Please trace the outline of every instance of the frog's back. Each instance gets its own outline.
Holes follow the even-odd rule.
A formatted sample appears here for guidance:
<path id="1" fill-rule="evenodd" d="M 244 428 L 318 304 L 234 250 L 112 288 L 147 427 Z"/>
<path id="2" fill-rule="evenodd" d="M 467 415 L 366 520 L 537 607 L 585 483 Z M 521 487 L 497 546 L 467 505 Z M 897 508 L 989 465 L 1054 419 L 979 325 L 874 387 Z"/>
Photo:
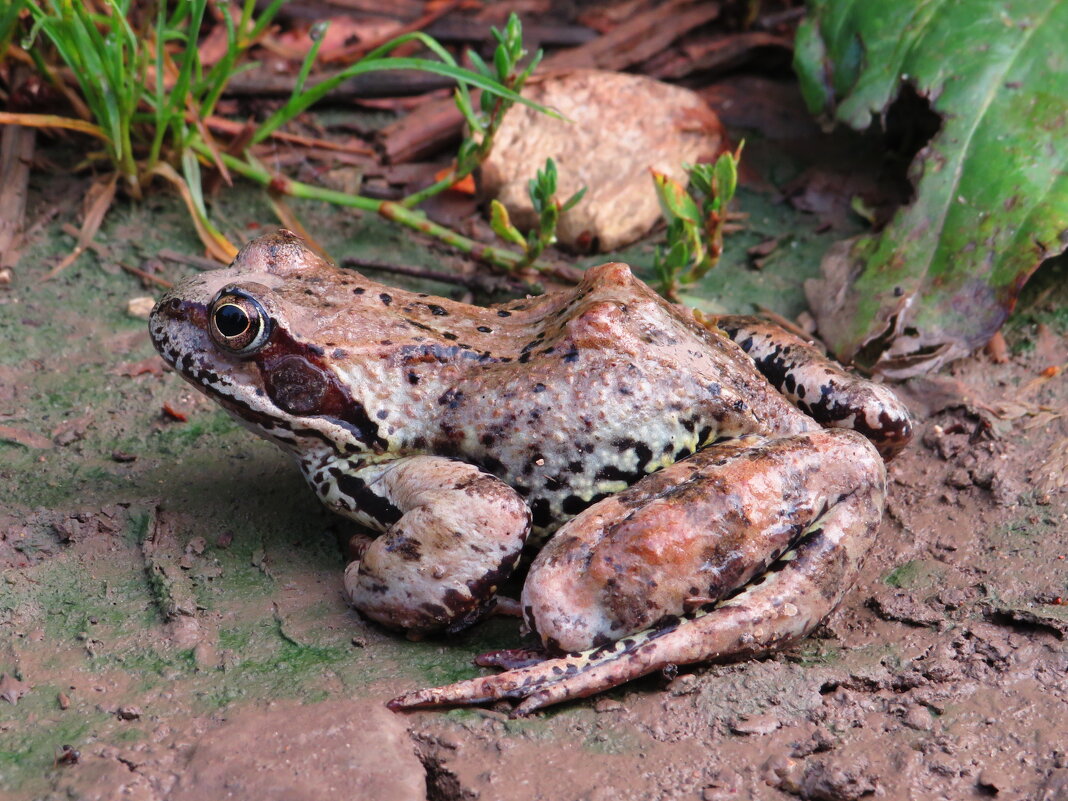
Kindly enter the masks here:
<path id="1" fill-rule="evenodd" d="M 441 414 L 430 449 L 480 463 L 523 493 L 531 504 L 536 528 L 549 529 L 595 502 L 717 439 L 749 433 L 790 433 L 809 429 L 815 424 L 774 391 L 734 342 L 697 322 L 688 311 L 668 303 L 632 275 L 626 264 L 607 264 L 591 268 L 577 289 L 487 309 L 512 332 L 523 332 L 509 353 L 497 350 L 495 360 L 474 366 L 440 398 Z"/>

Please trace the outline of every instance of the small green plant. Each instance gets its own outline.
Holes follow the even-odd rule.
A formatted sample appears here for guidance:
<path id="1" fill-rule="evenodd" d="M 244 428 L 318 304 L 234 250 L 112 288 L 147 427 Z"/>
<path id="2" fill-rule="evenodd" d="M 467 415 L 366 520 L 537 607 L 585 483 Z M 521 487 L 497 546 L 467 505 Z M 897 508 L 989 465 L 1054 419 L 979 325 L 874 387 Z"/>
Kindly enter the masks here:
<path id="1" fill-rule="evenodd" d="M 20 0 L 0 11 L 0 34 L 12 38 L 21 14 L 28 13 L 34 24 L 22 44 L 43 77 L 66 92 L 80 118 L 0 112 L 0 123 L 69 128 L 90 134 L 105 142 L 104 157 L 114 172 L 99 179 L 95 214 L 87 214 L 79 242 L 82 247 L 91 239 L 112 200 L 117 176 L 133 197 L 140 197 L 154 177 L 162 177 L 178 189 L 209 252 L 222 262 L 231 259 L 237 250 L 212 224 L 201 189 L 203 168 L 216 168 L 228 182 L 233 172 L 257 182 L 276 193 L 321 200 L 376 213 L 501 266 L 516 267 L 526 255 L 482 245 L 434 223 L 412 207 L 473 172 L 487 156 L 504 113 L 518 101 L 549 114 L 553 112 L 517 94 L 541 57 L 539 53 L 521 70 L 524 54 L 520 21 L 513 13 L 503 31 L 493 31 L 497 41 L 492 67 L 470 52 L 474 70 L 463 68 L 440 43 L 420 31 L 395 38 L 329 78 L 308 86 L 310 74 L 321 46 L 325 26 L 313 31 L 312 45 L 297 74 L 291 96 L 276 112 L 240 136 L 235 149 L 218 145 L 209 130 L 210 117 L 232 77 L 251 66 L 246 53 L 263 36 L 283 1 L 273 0 L 255 17 L 256 0 L 244 0 L 239 13 L 223 8 L 220 17 L 226 27 L 227 45 L 224 55 L 210 68 L 201 63 L 197 45 L 209 0 L 157 4 L 155 14 L 138 15 L 132 0 Z M 294 181 L 265 169 L 247 149 L 265 140 L 343 82 L 355 76 L 379 70 L 419 70 L 452 78 L 457 81 L 456 101 L 470 128 L 450 176 L 396 203 L 342 193 Z M 422 45 L 434 58 L 391 56 L 395 49 L 412 42 Z M 70 92 L 50 58 L 64 62 L 80 93 Z M 482 90 L 475 113 L 471 89 Z M 100 156 L 90 153 L 86 166 L 100 161 Z"/>
<path id="2" fill-rule="evenodd" d="M 406 207 L 413 207 L 430 196 L 446 189 L 474 172 L 488 156 L 492 148 L 496 133 L 506 113 L 515 103 L 515 98 L 497 93 L 482 93 L 479 97 L 479 111 L 475 111 L 470 91 L 462 81 L 455 91 L 455 103 L 466 121 L 468 130 L 458 149 L 455 162 L 449 173 L 436 183 L 405 198 L 402 202 Z M 519 67 L 527 53 L 522 44 L 522 28 L 518 17 L 512 13 L 503 30 L 490 29 L 497 42 L 491 65 L 487 64 L 474 50 L 467 50 L 467 56 L 478 74 L 488 81 L 499 84 L 517 95 L 542 59 L 542 50 L 537 51 L 524 68 Z"/>
<path id="3" fill-rule="evenodd" d="M 657 249 L 654 259 L 654 270 L 663 295 L 676 300 L 680 285 L 698 282 L 718 261 L 723 251 L 723 239 L 729 208 L 737 187 L 737 170 L 744 142 L 733 152 L 722 153 L 713 164 L 684 165 L 689 179 L 689 189 L 666 175 L 652 170 L 653 179 L 662 213 L 668 224 L 666 247 Z"/>
<path id="4" fill-rule="evenodd" d="M 557 226 L 560 216 L 575 206 L 585 194 L 586 186 L 580 189 L 562 204 L 555 197 L 557 186 L 557 170 L 554 161 L 549 157 L 543 170 L 538 170 L 535 177 L 528 182 L 528 190 L 534 211 L 538 216 L 538 224 L 524 236 L 511 221 L 507 210 L 504 205 L 495 199 L 491 201 L 491 227 L 500 238 L 521 248 L 525 255 L 515 269 L 522 269 L 535 263 L 545 249 L 555 243 Z"/>

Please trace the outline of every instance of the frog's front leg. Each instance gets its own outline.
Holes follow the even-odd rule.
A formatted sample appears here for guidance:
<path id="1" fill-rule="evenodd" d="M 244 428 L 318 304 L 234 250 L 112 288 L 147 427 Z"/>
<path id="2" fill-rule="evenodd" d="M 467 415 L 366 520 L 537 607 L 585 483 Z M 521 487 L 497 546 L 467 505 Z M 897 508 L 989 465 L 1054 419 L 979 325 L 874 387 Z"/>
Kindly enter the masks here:
<path id="1" fill-rule="evenodd" d="M 496 591 L 518 562 L 530 523 L 530 511 L 520 495 L 497 478 L 470 464 L 435 456 L 414 456 L 363 466 L 338 457 L 306 466 L 305 475 L 326 504 L 343 515 L 386 533 L 371 542 L 359 561 L 350 564 L 345 576 L 345 587 L 354 606 L 366 616 L 388 626 L 418 633 L 440 630 L 457 630 L 473 623 L 493 606 Z"/>
<path id="2" fill-rule="evenodd" d="M 780 327 L 755 317 L 726 315 L 714 319 L 715 325 L 729 335 L 746 353 L 769 382 L 796 406 L 826 427 L 854 429 L 871 440 L 886 459 L 892 458 L 908 444 L 913 435 L 913 424 L 907 408 L 889 387 L 869 381 L 849 372 L 823 354 L 819 349 Z"/>
<path id="3" fill-rule="evenodd" d="M 885 467 L 872 446 L 855 432 L 825 429 L 771 441 L 752 436 L 714 446 L 646 478 L 628 490 L 591 507 L 562 528 L 535 561 L 522 596 L 527 618 L 549 648 L 572 651 L 558 658 L 445 687 L 414 692 L 392 701 L 393 708 L 481 703 L 499 698 L 524 698 L 515 715 L 571 698 L 587 696 L 665 667 L 770 651 L 807 634 L 834 608 L 854 580 L 880 520 L 885 494 Z M 716 599 L 689 613 L 693 598 Z"/>

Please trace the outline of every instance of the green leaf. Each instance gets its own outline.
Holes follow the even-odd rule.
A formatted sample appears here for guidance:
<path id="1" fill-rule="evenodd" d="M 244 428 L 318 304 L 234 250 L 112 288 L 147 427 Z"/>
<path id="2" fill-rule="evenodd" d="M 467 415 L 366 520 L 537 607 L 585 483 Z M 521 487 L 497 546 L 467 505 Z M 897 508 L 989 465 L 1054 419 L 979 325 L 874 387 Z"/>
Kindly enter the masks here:
<path id="1" fill-rule="evenodd" d="M 490 224 L 492 229 L 498 236 L 507 241 L 526 249 L 527 241 L 511 222 L 508 212 L 504 205 L 494 198 L 491 202 L 491 209 Z"/>
<path id="2" fill-rule="evenodd" d="M 695 202 L 682 185 L 667 175 L 651 170 L 658 199 L 662 212 L 669 222 L 679 219 L 696 226 L 701 218 L 700 212 Z"/>
<path id="3" fill-rule="evenodd" d="M 926 0 L 922 2 L 855 0 L 809 0 L 811 16 L 799 32 L 795 63 L 805 96 L 814 109 L 861 130 L 884 112 L 906 83 L 910 83 L 944 120 L 941 129 L 910 167 L 917 184 L 915 197 L 879 235 L 866 235 L 831 249 L 822 261 L 823 278 L 806 288 L 825 339 L 838 355 L 848 360 L 859 356 L 885 375 L 903 379 L 967 354 L 990 339 L 1006 319 L 1023 284 L 1043 260 L 1062 251 L 1068 241 L 1068 54 L 1063 35 L 1068 29 L 1068 0 Z"/>

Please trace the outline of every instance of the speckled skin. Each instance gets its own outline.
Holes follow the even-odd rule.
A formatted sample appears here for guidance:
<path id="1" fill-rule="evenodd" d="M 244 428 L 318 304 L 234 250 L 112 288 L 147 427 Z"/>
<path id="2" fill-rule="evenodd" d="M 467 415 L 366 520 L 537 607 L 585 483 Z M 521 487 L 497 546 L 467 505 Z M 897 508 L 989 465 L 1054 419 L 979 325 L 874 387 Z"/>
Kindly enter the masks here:
<path id="1" fill-rule="evenodd" d="M 150 318 L 150 332 L 160 353 L 191 383 L 214 398 L 247 426 L 291 452 L 313 489 L 331 509 L 387 535 L 376 540 L 345 582 L 358 609 L 387 625 L 423 631 L 467 625 L 486 610 L 526 544 L 535 548 L 572 517 L 533 566 L 524 593 L 524 616 L 551 650 L 598 649 L 568 663 L 582 681 L 561 682 L 548 661 L 532 667 L 536 689 L 516 693 L 512 673 L 486 679 L 502 695 L 536 695 L 549 703 L 602 689 L 646 672 L 650 646 L 670 662 L 699 661 L 724 651 L 692 640 L 727 642 L 757 635 L 736 630 L 738 613 L 699 612 L 748 586 L 764 616 L 767 592 L 801 593 L 786 603 L 799 611 L 752 642 L 767 645 L 801 635 L 828 612 L 849 582 L 881 515 L 884 469 L 869 441 L 850 431 L 827 432 L 773 388 L 729 335 L 660 298 L 619 263 L 591 268 L 576 289 L 484 308 L 386 287 L 323 262 L 284 230 L 249 243 L 230 268 L 191 277 L 163 297 Z M 870 395 L 881 408 L 857 408 L 854 419 L 891 421 L 884 431 L 863 431 L 871 439 L 901 441 L 907 414 L 891 393 Z M 224 305 L 240 306 L 254 319 L 247 338 L 226 339 L 217 315 Z M 486 700 L 457 687 L 399 700 L 401 706 Z M 799 557 L 759 587 L 746 585 L 786 549 Z M 670 620 L 681 634 L 645 636 Z M 708 617 L 727 619 L 727 631 L 711 633 Z M 622 650 L 608 658 L 605 643 L 618 639 Z M 870 387 L 842 371 L 835 380 Z M 817 375 L 811 360 L 797 374 Z M 586 581 L 581 588 L 570 583 L 577 571 Z"/>

